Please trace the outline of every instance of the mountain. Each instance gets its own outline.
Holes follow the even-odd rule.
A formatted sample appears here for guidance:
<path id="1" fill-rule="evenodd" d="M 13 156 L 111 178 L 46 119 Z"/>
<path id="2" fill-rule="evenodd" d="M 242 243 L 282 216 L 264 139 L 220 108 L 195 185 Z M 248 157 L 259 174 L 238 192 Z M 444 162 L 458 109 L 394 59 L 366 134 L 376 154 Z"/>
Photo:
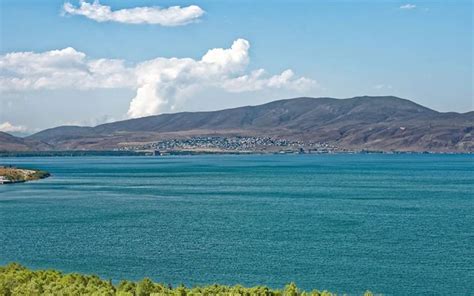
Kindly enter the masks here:
<path id="1" fill-rule="evenodd" d="M 267 137 L 296 141 L 326 143 L 351 150 L 412 151 L 457 152 L 474 152 L 473 130 L 474 126 L 474 112 L 462 113 L 449 112 L 443 113 L 432 110 L 405 99 L 390 96 L 382 97 L 371 97 L 366 96 L 347 99 L 319 98 L 299 98 L 276 101 L 261 105 L 206 112 L 186 112 L 145 117 L 115 122 L 92 127 L 63 126 L 42 131 L 26 138 L 25 141 L 48 144 L 48 149 L 65 150 L 108 150 L 136 143 L 143 143 L 166 139 L 182 138 L 194 136 L 240 136 Z"/>
<path id="2" fill-rule="evenodd" d="M 45 143 L 14 136 L 4 132 L 0 132 L 0 151 L 21 151 L 42 150 L 46 150 L 52 147 Z"/>
<path id="3" fill-rule="evenodd" d="M 29 146 L 25 143 L 24 139 L 20 138 L 14 136 L 4 132 L 0 132 L 0 150 L 15 151 L 22 151 L 29 150 Z"/>

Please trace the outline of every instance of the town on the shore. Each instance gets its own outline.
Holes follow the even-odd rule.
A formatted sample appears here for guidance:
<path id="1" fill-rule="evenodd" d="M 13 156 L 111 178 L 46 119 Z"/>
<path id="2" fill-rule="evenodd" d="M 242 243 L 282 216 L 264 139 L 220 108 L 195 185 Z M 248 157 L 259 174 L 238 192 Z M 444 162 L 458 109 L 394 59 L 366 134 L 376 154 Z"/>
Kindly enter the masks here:
<path id="1" fill-rule="evenodd" d="M 176 153 L 234 153 L 238 154 L 253 153 L 278 153 L 282 154 L 305 153 L 326 153 L 353 152 L 346 149 L 343 149 L 328 143 L 319 143 L 298 141 L 283 139 L 276 139 L 269 137 L 235 136 L 230 137 L 214 136 L 197 136 L 197 137 L 165 139 L 153 142 L 126 144 L 115 150 L 122 151 L 148 152 L 157 155 L 164 155 Z"/>

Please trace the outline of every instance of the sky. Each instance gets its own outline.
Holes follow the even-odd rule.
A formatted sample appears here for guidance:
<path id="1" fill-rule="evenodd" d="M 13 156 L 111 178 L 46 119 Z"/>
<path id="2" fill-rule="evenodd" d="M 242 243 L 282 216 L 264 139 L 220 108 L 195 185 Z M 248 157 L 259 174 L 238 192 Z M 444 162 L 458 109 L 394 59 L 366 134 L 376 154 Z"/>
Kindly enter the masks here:
<path id="1" fill-rule="evenodd" d="M 273 100 L 304 96 L 346 98 L 364 95 L 392 95 L 402 97 L 438 111 L 468 112 L 474 109 L 472 1 L 337 1 L 323 0 L 269 1 L 257 0 L 173 1 L 143 0 L 135 1 L 103 0 L 98 1 L 60 0 L 0 0 L 0 130 L 16 134 L 27 134 L 59 125 L 96 125 L 107 122 L 171 112 L 212 110 L 265 103 Z"/>

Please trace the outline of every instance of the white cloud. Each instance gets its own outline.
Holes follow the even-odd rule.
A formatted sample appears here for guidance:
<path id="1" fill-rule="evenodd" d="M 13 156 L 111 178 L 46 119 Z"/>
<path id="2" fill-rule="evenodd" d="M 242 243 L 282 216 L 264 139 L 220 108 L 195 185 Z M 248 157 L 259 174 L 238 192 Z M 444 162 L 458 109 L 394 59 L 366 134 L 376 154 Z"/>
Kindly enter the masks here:
<path id="1" fill-rule="evenodd" d="M 379 90 L 385 90 L 383 89 L 389 90 L 393 88 L 392 85 L 386 84 L 376 84 L 378 85 L 374 85 L 373 88 Z"/>
<path id="2" fill-rule="evenodd" d="M 127 69 L 122 60 L 106 59 L 97 59 L 95 60 L 87 58 L 85 54 L 70 47 L 59 50 L 54 50 L 41 53 L 25 52 L 19 52 L 9 53 L 0 57 L 0 91 L 16 91 L 46 89 L 58 89 L 67 88 L 84 89 L 132 87 L 134 78 L 133 72 Z"/>
<path id="3" fill-rule="evenodd" d="M 268 89 L 285 89 L 297 92 L 304 92 L 318 85 L 314 80 L 296 75 L 289 69 L 275 75 L 268 74 L 262 69 L 249 72 L 246 69 L 249 63 L 249 41 L 237 38 L 229 49 L 219 48 L 211 49 L 198 60 L 187 58 L 164 58 L 160 57 L 133 65 L 127 66 L 123 60 L 107 59 L 94 59 L 87 57 L 84 53 L 68 48 L 40 53 L 26 52 L 15 52 L 0 56 L 0 90 L 8 92 L 20 92 L 44 89 L 91 89 L 126 88 L 136 90 L 136 96 L 131 100 L 128 112 L 128 117 L 138 117 L 158 114 L 167 111 L 175 110 L 178 105 L 201 90 L 215 88 L 234 93 L 257 91 Z"/>
<path id="4" fill-rule="evenodd" d="M 151 115 L 159 113 L 166 106 L 173 110 L 177 99 L 184 94 L 189 94 L 192 90 L 212 86 L 220 87 L 226 89 L 226 81 L 234 77 L 244 71 L 249 61 L 248 53 L 249 45 L 249 41 L 242 39 L 237 39 L 229 49 L 217 48 L 209 50 L 200 60 L 196 60 L 188 58 L 173 58 L 169 59 L 165 58 L 159 58 L 141 63 L 136 67 L 136 71 L 138 87 L 137 94 L 132 101 L 128 113 L 129 117 L 137 117 Z"/>
<path id="5" fill-rule="evenodd" d="M 417 6 L 413 4 L 405 4 L 403 5 L 402 5 L 398 8 L 402 9 L 407 10 L 415 9 Z"/>
<path id="6" fill-rule="evenodd" d="M 96 117 L 86 119 L 82 120 L 73 120 L 62 122 L 61 121 L 61 125 L 70 126 L 95 126 L 107 123 L 113 122 L 118 120 L 122 120 L 125 118 L 117 118 L 111 117 L 105 114 L 104 115 Z"/>
<path id="7" fill-rule="evenodd" d="M 249 74 L 244 75 L 224 81 L 223 85 L 226 90 L 230 92 L 259 91 L 268 88 L 277 88 L 275 89 L 285 88 L 300 91 L 308 90 L 319 85 L 315 81 L 304 77 L 297 77 L 291 69 L 287 69 L 280 74 L 268 76 L 264 69 L 260 69 L 253 71 Z"/>
<path id="8" fill-rule="evenodd" d="M 17 126 L 14 125 L 9 122 L 3 122 L 5 123 L 0 123 L 0 131 L 3 132 L 11 133 L 14 132 L 26 132 L 27 130 L 28 129 L 24 126 L 19 125 Z"/>
<path id="9" fill-rule="evenodd" d="M 206 12 L 198 6 L 194 5 L 185 7 L 175 6 L 166 8 L 154 7 L 138 7 L 127 9 L 122 9 L 113 11 L 110 6 L 102 5 L 96 0 L 92 3 L 89 3 L 84 0 L 81 0 L 78 8 L 67 1 L 63 6 L 63 13 L 66 15 L 81 15 L 93 20 L 100 22 L 112 21 L 115 22 L 133 24 L 153 24 L 165 26 L 176 26 L 185 25 L 197 21 Z"/>

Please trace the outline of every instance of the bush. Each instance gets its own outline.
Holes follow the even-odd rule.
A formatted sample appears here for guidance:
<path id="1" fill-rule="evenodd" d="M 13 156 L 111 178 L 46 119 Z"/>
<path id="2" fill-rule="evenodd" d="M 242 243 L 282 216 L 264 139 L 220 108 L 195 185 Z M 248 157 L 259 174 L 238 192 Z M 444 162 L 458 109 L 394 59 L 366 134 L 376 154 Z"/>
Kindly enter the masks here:
<path id="1" fill-rule="evenodd" d="M 266 287 L 259 286 L 250 288 L 246 288 L 239 285 L 233 286 L 217 285 L 189 288 L 181 285 L 174 289 L 170 286 L 165 285 L 152 282 L 149 278 L 145 278 L 137 283 L 124 280 L 117 285 L 113 285 L 111 281 L 104 280 L 94 275 L 85 275 L 74 273 L 66 274 L 53 270 L 43 270 L 33 271 L 28 269 L 17 263 L 12 263 L 5 266 L 0 266 L 0 295 L 10 296 L 17 295 L 28 295 L 32 296 L 41 295 L 90 295 L 145 296 L 157 295 L 176 296 L 205 296 L 218 295 L 261 296 L 329 296 L 336 295 L 326 291 L 320 292 L 316 290 L 309 292 L 300 291 L 294 283 L 288 284 L 284 290 L 273 290 Z M 368 291 L 364 295 L 371 296 L 372 292 Z"/>

